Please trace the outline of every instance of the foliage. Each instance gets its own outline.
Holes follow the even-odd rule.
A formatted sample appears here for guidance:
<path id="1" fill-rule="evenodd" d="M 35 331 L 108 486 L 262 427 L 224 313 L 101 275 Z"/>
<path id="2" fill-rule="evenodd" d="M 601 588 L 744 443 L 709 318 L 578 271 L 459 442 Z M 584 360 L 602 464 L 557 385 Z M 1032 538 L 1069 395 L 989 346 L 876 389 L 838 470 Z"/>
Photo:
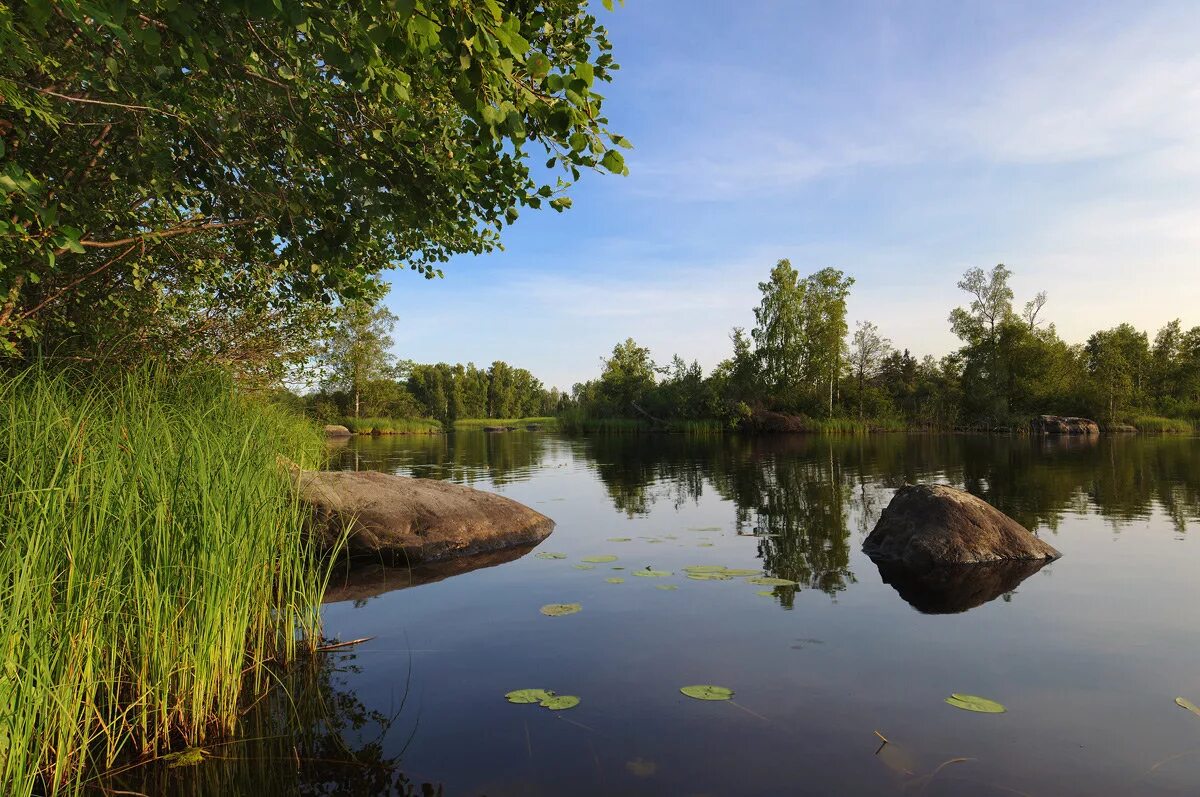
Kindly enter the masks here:
<path id="1" fill-rule="evenodd" d="M 516 3 L 487 0 L 341 2 L 334 0 L 142 2 L 41 0 L 0 6 L 0 324 L 0 352 L 19 353 L 33 340 L 58 353 L 65 344 L 94 356 L 138 355 L 168 341 L 182 354 L 198 329 L 212 338 L 201 348 L 218 349 L 243 326 L 294 342 L 288 324 L 335 299 L 372 299 L 378 288 L 375 275 L 400 263 L 432 278 L 453 254 L 491 251 L 522 208 L 569 208 L 567 190 L 584 169 L 623 173 L 625 139 L 609 129 L 598 88 L 616 71 L 606 31 L 578 0 Z"/>
<path id="2" fill-rule="evenodd" d="M 13 795 L 72 788 L 92 771 L 110 766 L 121 756 L 152 755 L 175 746 L 194 747 L 233 729 L 246 695 L 269 687 L 271 664 L 294 658 L 303 640 L 315 640 L 323 581 L 303 528 L 305 515 L 276 460 L 277 453 L 310 465 L 320 454 L 320 441 L 308 423 L 281 410 L 235 396 L 227 379 L 210 373 L 175 375 L 146 369 L 104 384 L 36 368 L 0 378 L 0 511 L 6 522 L 0 554 L 1 686 L 6 710 L 0 714 L 0 791 Z"/>
<path id="3" fill-rule="evenodd" d="M 333 320 L 319 356 L 323 369 L 323 386 L 325 390 L 344 390 L 353 396 L 353 416 L 360 417 L 362 392 L 370 382 L 379 383 L 390 369 L 392 340 L 390 333 L 397 319 L 386 307 L 362 300 L 352 300 L 343 303 L 335 310 Z"/>

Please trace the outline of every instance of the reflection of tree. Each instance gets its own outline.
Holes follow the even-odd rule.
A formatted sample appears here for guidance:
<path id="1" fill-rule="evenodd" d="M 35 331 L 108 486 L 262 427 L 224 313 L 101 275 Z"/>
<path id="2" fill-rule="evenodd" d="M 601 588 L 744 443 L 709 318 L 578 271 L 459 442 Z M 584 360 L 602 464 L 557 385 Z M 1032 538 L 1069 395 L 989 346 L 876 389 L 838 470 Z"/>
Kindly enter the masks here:
<path id="1" fill-rule="evenodd" d="M 202 764 L 174 769 L 154 763 L 105 779 L 104 787 L 118 793 L 193 795 L 247 794 L 262 797 L 297 795 L 328 797 L 356 797 L 360 795 L 394 795 L 398 797 L 431 797 L 442 794 L 441 786 L 412 784 L 399 769 L 399 758 L 385 755 L 385 739 L 389 733 L 408 734 L 412 729 L 399 726 L 403 703 L 391 717 L 368 709 L 341 683 L 335 659 L 352 659 L 352 655 L 319 654 L 315 660 L 296 663 L 281 675 L 282 680 L 261 700 L 248 708 L 233 741 L 204 748 L 207 756 Z"/>
<path id="2" fill-rule="evenodd" d="M 520 431 L 496 433 L 469 431 L 443 435 L 397 435 L 353 438 L 349 444 L 332 452 L 331 468 L 350 470 L 378 470 L 417 477 L 440 479 L 469 484 L 485 481 L 498 485 L 528 480 L 543 463 L 549 438 L 541 434 Z"/>

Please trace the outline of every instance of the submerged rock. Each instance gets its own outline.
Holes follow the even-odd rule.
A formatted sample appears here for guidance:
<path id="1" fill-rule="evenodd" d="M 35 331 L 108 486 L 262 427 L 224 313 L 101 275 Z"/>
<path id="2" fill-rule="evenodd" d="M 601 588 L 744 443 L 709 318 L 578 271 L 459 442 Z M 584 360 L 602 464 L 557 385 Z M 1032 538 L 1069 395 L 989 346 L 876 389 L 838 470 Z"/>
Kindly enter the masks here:
<path id="1" fill-rule="evenodd" d="M 876 561 L 883 582 L 893 587 L 902 598 L 922 614 L 948 614 L 965 612 L 1013 591 L 1027 578 L 1040 570 L 1049 560 L 1011 560 L 965 565 L 937 565 L 929 567 L 916 568 L 897 562 Z"/>
<path id="2" fill-rule="evenodd" d="M 1073 435 L 1098 435 L 1101 431 L 1096 421 L 1084 418 L 1047 415 L 1043 415 L 1031 420 L 1031 431 L 1036 434 L 1054 435 L 1058 434 Z"/>
<path id="3" fill-rule="evenodd" d="M 898 489 L 863 546 L 863 551 L 876 560 L 900 562 L 913 567 L 926 567 L 938 564 L 969 564 L 1007 560 L 1053 560 L 1061 555 L 1057 550 L 1039 539 L 1010 517 L 970 493 L 942 485 L 907 485 Z"/>
<path id="4" fill-rule="evenodd" d="M 313 509 L 314 529 L 326 546 L 332 546 L 347 531 L 347 551 L 352 556 L 368 555 L 374 558 L 407 563 L 430 562 L 538 543 L 551 533 L 555 522 L 535 510 L 502 496 L 443 481 L 403 477 L 377 472 L 304 471 L 291 467 L 291 473 L 301 498 Z"/>

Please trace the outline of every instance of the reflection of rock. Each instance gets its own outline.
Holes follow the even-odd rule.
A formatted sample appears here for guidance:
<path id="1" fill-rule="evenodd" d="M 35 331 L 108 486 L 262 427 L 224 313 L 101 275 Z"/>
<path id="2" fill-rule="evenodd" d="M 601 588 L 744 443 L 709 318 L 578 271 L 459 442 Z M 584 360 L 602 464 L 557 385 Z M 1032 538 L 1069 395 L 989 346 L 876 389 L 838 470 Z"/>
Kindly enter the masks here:
<path id="1" fill-rule="evenodd" d="M 1011 560 L 1007 561 L 964 565 L 947 565 L 922 568 L 912 568 L 897 562 L 876 562 L 883 582 L 892 586 L 902 598 L 919 611 L 926 614 L 946 614 L 963 612 L 981 605 L 1015 589 L 1022 581 L 1038 571 L 1047 564 L 1047 560 Z"/>
<path id="2" fill-rule="evenodd" d="M 897 491 L 862 547 L 873 559 L 902 562 L 916 568 L 936 564 L 965 564 L 1007 560 L 1045 560 L 1059 558 L 1059 552 L 1033 535 L 1009 516 L 969 493 L 942 485 L 905 485 Z"/>
<path id="3" fill-rule="evenodd" d="M 370 471 L 353 472 L 303 471 L 290 469 L 303 501 L 313 508 L 316 530 L 328 547 L 348 530 L 347 549 L 351 555 L 385 556 L 406 563 L 435 561 L 541 542 L 553 530 L 554 521 L 530 508 L 502 496 L 443 481 L 410 478 Z"/>
<path id="4" fill-rule="evenodd" d="M 450 577 L 506 563 L 521 558 L 534 549 L 534 545 L 522 545 L 505 549 L 408 567 L 377 564 L 352 566 L 348 569 L 334 569 L 324 596 L 324 603 L 366 600 L 391 591 L 440 581 Z"/>
<path id="5" fill-rule="evenodd" d="M 1031 431 L 1036 434 L 1098 435 L 1100 431 L 1099 426 L 1094 420 L 1084 418 L 1047 415 L 1041 415 L 1031 421 Z"/>

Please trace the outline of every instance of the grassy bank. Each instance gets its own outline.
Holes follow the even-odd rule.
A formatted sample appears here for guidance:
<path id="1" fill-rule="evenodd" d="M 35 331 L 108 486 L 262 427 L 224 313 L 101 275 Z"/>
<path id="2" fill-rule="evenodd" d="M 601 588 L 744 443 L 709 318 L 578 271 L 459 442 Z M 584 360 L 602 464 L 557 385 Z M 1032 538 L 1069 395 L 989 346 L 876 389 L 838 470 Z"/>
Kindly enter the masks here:
<path id="1" fill-rule="evenodd" d="M 271 663 L 287 660 L 316 635 L 322 586 L 316 556 L 302 534 L 303 513 L 276 462 L 277 453 L 312 466 L 322 444 L 312 425 L 282 411 L 238 400 L 226 379 L 206 374 L 173 379 L 147 371 L 100 386 L 85 376 L 30 371 L 0 380 L 0 618 L 0 793 L 74 792 L 94 773 L 131 756 L 154 756 L 172 748 L 201 744 L 231 730 L 247 695 L 268 687 Z"/>
<path id="2" fill-rule="evenodd" d="M 1155 416 L 1138 416 L 1130 419 L 1130 423 L 1139 433 L 1152 434 L 1174 434 L 1191 435 L 1195 433 L 1195 427 L 1189 420 L 1177 419 Z"/>
<path id="3" fill-rule="evenodd" d="M 545 427 L 557 427 L 558 419 L 554 417 L 526 417 L 528 418 L 500 419 L 481 418 L 475 419 L 460 419 L 453 422 L 453 429 L 464 431 L 477 430 L 490 426 L 512 426 L 522 429 L 529 425 L 537 425 Z"/>
<path id="4" fill-rule="evenodd" d="M 719 435 L 731 431 L 719 420 L 678 420 L 657 424 L 646 420 L 626 418 L 586 418 L 564 415 L 559 418 L 559 428 L 567 433 L 634 434 L 669 433 L 687 434 L 700 436 Z"/>
<path id="5" fill-rule="evenodd" d="M 399 419 L 372 417 L 357 418 L 345 417 L 336 422 L 345 426 L 353 433 L 364 435 L 378 434 L 382 435 L 405 434 L 439 434 L 443 431 L 441 423 L 432 419 Z"/>

